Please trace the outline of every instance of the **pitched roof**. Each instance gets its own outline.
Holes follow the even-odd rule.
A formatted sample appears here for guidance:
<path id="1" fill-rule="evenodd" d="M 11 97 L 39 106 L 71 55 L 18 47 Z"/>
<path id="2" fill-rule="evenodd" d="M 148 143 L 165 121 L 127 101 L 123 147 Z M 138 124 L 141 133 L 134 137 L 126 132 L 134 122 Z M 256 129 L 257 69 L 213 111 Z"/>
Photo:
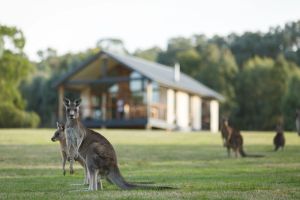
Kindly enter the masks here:
<path id="1" fill-rule="evenodd" d="M 178 89 L 190 92 L 194 94 L 197 94 L 203 97 L 216 98 L 214 99 L 224 100 L 224 97 L 220 94 L 199 82 L 187 75 L 181 72 L 179 81 L 174 81 L 174 68 L 164 65 L 157 63 L 151 62 L 143 59 L 128 55 L 123 55 L 105 51 L 101 51 L 100 53 L 94 56 L 84 63 L 68 73 L 56 82 L 54 86 L 57 86 L 61 84 L 66 81 L 69 77 L 73 75 L 92 62 L 101 54 L 106 54 L 107 56 L 133 70 L 138 72 L 144 76 L 163 85 L 171 88 Z"/>

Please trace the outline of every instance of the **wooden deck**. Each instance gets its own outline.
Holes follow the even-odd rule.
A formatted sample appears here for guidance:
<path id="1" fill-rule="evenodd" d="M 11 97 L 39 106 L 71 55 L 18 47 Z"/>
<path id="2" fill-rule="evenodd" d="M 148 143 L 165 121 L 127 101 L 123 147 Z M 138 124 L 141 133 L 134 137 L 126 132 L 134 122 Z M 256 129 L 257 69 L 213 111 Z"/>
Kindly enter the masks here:
<path id="1" fill-rule="evenodd" d="M 82 121 L 84 125 L 90 128 L 103 128 L 101 127 L 110 128 L 145 128 L 149 122 L 150 127 L 154 128 L 171 130 L 175 128 L 175 126 L 169 124 L 165 121 L 159 119 L 149 118 L 151 119 L 143 118 L 136 118 L 134 119 L 112 119 L 104 121 L 102 120 L 84 120 Z"/>
<path id="2" fill-rule="evenodd" d="M 104 121 L 102 120 L 83 120 L 83 124 L 88 127 L 91 128 L 99 128 L 103 127 L 110 128 L 145 128 L 145 125 L 146 127 L 148 121 L 147 118 L 137 118 L 133 119 L 112 119 Z"/>

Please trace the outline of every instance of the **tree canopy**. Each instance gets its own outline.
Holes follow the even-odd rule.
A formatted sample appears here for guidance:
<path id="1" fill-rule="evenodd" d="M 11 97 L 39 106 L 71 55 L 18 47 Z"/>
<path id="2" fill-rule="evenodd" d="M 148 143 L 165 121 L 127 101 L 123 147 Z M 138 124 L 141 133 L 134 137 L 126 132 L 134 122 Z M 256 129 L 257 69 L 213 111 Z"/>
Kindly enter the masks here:
<path id="1" fill-rule="evenodd" d="M 2 25 L 0 25 L 0 50 L 1 54 L 0 61 L 0 99 L 1 103 L 0 110 L 0 127 L 34 127 L 38 125 L 39 121 L 39 117 L 34 113 L 29 113 L 24 111 L 26 104 L 19 90 L 19 86 L 21 81 L 25 79 L 33 69 L 30 62 L 23 52 L 24 44 L 25 46 L 25 39 L 22 32 L 16 28 Z"/>

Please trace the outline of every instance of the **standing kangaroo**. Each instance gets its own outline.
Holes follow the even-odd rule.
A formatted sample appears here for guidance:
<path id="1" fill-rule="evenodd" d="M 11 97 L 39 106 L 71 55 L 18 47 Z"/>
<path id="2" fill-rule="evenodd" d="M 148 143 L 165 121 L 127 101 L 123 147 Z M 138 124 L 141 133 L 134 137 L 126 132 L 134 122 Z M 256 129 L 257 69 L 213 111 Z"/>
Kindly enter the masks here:
<path id="1" fill-rule="evenodd" d="M 285 145 L 285 139 L 282 125 L 280 123 L 278 126 L 277 124 L 276 130 L 276 134 L 273 140 L 274 146 L 275 146 L 274 151 L 276 151 L 281 147 L 282 149 L 282 151 Z"/>
<path id="2" fill-rule="evenodd" d="M 229 152 L 230 149 L 228 145 L 228 138 L 230 137 L 228 137 L 231 132 L 232 132 L 232 128 L 228 125 L 228 119 L 226 118 L 222 118 L 221 125 L 221 133 L 223 144 L 224 147 L 228 147 L 227 148 Z"/>
<path id="3" fill-rule="evenodd" d="M 231 149 L 234 151 L 235 155 L 235 157 L 238 157 L 238 153 L 239 154 L 243 157 L 247 156 L 243 150 L 243 139 L 239 131 L 229 126 L 228 120 L 227 118 L 223 118 L 221 124 L 221 133 L 223 141 L 223 146 L 227 148 L 228 156 L 229 158 L 231 154 Z"/>
<path id="4" fill-rule="evenodd" d="M 59 140 L 61 152 L 62 158 L 62 163 L 63 175 L 65 175 L 66 174 L 65 165 L 68 158 L 68 155 L 67 146 L 65 134 L 64 132 L 65 128 L 64 124 L 57 122 L 57 129 L 54 134 L 52 138 L 50 139 L 54 142 Z M 80 157 L 77 157 L 75 160 L 79 162 L 81 166 L 85 169 L 85 173 L 84 184 L 88 184 L 88 178 L 87 169 L 86 169 L 84 160 Z"/>
<path id="5" fill-rule="evenodd" d="M 262 155 L 252 155 L 246 154 L 243 148 L 243 138 L 239 130 L 229 126 L 228 120 L 227 118 L 223 118 L 221 124 L 221 133 L 223 141 L 223 145 L 227 148 L 228 156 L 229 157 L 230 157 L 231 149 L 234 151 L 235 155 L 235 157 L 239 157 L 237 156 L 240 155 L 243 157 L 262 157 Z"/>
<path id="6" fill-rule="evenodd" d="M 172 189 L 171 187 L 149 186 L 143 185 L 139 185 L 127 182 L 122 176 L 118 167 L 116 154 L 114 148 L 106 138 L 100 134 L 92 130 L 88 129 L 80 122 L 79 115 L 79 107 L 81 100 L 70 101 L 70 100 L 64 97 L 64 103 L 66 110 L 66 116 L 67 118 L 65 134 L 70 138 L 66 144 L 75 147 L 74 149 L 69 148 L 67 149 L 76 151 L 70 154 L 70 155 L 74 156 L 79 155 L 85 161 L 89 176 L 89 190 L 98 190 L 97 177 L 98 175 L 107 177 L 107 179 L 122 189 L 133 189 L 137 188 L 150 189 Z M 103 189 L 101 181 L 100 182 L 100 189 Z"/>

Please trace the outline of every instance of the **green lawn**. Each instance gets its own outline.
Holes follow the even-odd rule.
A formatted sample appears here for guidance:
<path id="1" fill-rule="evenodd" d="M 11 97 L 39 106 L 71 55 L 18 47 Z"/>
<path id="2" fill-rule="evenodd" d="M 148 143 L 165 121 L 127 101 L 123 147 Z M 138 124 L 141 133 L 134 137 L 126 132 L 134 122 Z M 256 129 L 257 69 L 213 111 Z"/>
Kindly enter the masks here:
<path id="1" fill-rule="evenodd" d="M 182 133 L 118 130 L 101 130 L 102 134 L 109 139 L 116 149 L 120 168 L 123 175 L 128 181 L 153 181 L 160 185 L 167 185 L 179 188 L 174 190 L 159 191 L 153 190 L 141 190 L 123 191 L 104 181 L 104 190 L 95 192 L 83 191 L 87 186 L 75 185 L 83 182 L 83 169 L 77 164 L 75 175 L 62 175 L 60 160 L 59 145 L 50 141 L 54 130 L 44 129 L 1 129 L 0 134 L 0 199 L 52 199 L 130 199 L 230 199 L 300 199 L 300 137 L 295 133 L 286 133 L 286 147 L 284 151 L 274 152 L 272 142 L 274 133 L 249 133 L 243 132 L 246 153 L 252 154 L 264 154 L 265 158 L 228 158 L 225 150 L 221 145 L 220 134 L 198 133 Z"/>

